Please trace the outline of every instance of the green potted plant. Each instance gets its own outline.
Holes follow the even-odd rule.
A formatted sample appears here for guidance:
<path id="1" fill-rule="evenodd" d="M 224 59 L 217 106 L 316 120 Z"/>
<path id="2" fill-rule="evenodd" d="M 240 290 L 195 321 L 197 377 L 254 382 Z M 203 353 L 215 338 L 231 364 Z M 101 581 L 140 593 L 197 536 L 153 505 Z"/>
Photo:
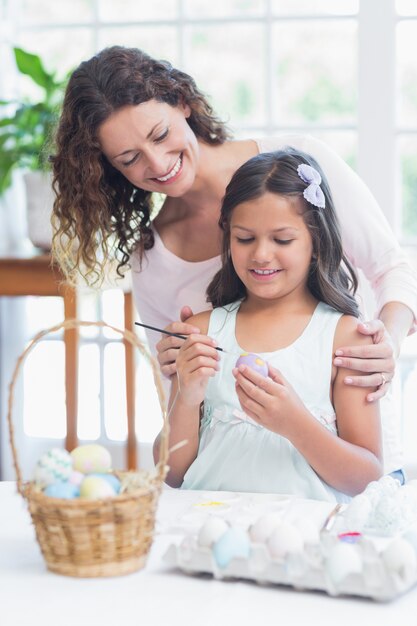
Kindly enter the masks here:
<path id="1" fill-rule="evenodd" d="M 55 73 L 48 72 L 39 56 L 15 46 L 14 53 L 17 67 L 20 73 L 29 77 L 41 90 L 41 97 L 16 101 L 0 101 L 0 197 L 11 184 L 13 171 L 18 168 L 24 171 L 24 179 L 26 187 L 29 237 L 36 246 L 49 249 L 51 236 L 50 216 L 53 199 L 49 169 L 49 156 L 53 129 L 58 116 L 67 79 L 58 79 Z M 14 113 L 8 114 L 14 106 Z"/>

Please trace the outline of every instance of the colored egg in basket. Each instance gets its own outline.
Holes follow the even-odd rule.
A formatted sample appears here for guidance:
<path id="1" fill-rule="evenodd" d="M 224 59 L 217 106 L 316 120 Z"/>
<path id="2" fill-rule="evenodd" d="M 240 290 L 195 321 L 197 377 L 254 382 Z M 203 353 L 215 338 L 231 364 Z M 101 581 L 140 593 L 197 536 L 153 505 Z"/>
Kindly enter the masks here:
<path id="1" fill-rule="evenodd" d="M 44 494 L 50 497 L 65 499 L 82 498 L 91 500 L 96 499 L 104 499 L 116 496 L 120 492 L 121 482 L 116 476 L 110 473 L 111 464 L 111 456 L 107 449 L 98 444 L 88 444 L 79 446 L 70 453 L 62 449 L 54 448 L 41 456 L 35 468 L 35 483 L 42 489 Z"/>

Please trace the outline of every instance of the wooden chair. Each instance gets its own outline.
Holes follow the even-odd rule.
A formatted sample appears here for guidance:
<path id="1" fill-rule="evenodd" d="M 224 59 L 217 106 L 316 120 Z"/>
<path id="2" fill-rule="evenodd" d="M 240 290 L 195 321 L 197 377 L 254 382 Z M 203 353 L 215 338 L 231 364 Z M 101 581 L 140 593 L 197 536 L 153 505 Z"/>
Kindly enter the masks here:
<path id="1" fill-rule="evenodd" d="M 75 289 L 63 283 L 63 276 L 57 267 L 51 264 L 50 254 L 37 252 L 35 248 L 32 253 L 26 253 L 0 256 L 0 296 L 53 296 L 62 297 L 64 302 L 64 319 L 76 318 L 77 314 L 77 294 Z M 69 330 L 64 332 L 66 387 L 66 423 L 67 429 L 65 446 L 70 450 L 78 444 L 77 431 L 78 382 L 78 351 L 79 335 L 78 330 Z M 137 469 L 137 452 L 135 428 L 135 371 L 134 350 L 131 344 L 125 341 L 126 383 L 127 414 L 128 422 L 128 433 L 126 445 L 126 465 L 128 469 Z M 132 293 L 128 290 L 124 295 L 124 319 L 125 327 L 134 330 Z"/>

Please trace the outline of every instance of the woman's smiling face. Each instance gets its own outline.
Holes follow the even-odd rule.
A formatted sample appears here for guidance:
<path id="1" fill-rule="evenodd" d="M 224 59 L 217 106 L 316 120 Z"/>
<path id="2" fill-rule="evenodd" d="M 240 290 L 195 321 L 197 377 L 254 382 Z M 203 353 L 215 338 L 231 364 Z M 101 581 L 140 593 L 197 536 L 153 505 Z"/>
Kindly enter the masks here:
<path id="1" fill-rule="evenodd" d="M 266 192 L 261 197 L 237 205 L 233 210 L 230 223 L 230 248 L 232 261 L 237 274 L 247 289 L 248 297 L 252 295 L 264 299 L 274 299 L 307 292 L 307 280 L 313 252 L 312 238 L 302 216 L 300 200 Z"/>
<path id="2" fill-rule="evenodd" d="M 114 112 L 99 128 L 98 135 L 102 150 L 109 162 L 118 170 L 136 187 L 147 191 L 163 193 L 173 197 L 180 197 L 190 189 L 195 179 L 199 158 L 199 148 L 196 136 L 187 122 L 190 112 L 189 106 L 174 106 L 153 99 L 135 106 L 126 106 Z"/>

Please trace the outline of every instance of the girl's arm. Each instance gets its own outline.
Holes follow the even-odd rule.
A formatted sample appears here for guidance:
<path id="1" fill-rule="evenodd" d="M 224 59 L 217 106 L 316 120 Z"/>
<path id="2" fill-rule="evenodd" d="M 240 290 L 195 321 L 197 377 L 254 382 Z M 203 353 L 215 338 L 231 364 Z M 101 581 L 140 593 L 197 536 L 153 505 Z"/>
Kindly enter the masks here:
<path id="1" fill-rule="evenodd" d="M 305 420 L 303 427 L 297 430 L 292 439 L 292 443 L 306 458 L 318 474 L 327 482 L 337 489 L 350 495 L 354 495 L 362 491 L 371 480 L 377 480 L 383 474 L 382 451 L 382 434 L 378 403 L 369 403 L 366 398 L 367 388 L 344 385 L 344 377 L 348 375 L 348 371 L 339 367 L 333 380 L 332 393 L 332 401 L 336 414 L 338 433 L 336 437 L 315 420 Z M 360 345 L 365 346 L 371 342 L 368 338 L 359 336 L 356 330 L 357 320 L 349 316 L 344 316 L 340 319 L 335 335 L 334 349 L 341 345 Z M 322 427 L 317 430 L 316 425 Z"/>
<path id="2" fill-rule="evenodd" d="M 307 409 L 299 397 L 280 373 L 274 368 L 270 367 L 270 378 L 264 378 L 249 368 L 240 367 L 236 374 L 238 395 L 243 409 L 251 417 L 267 428 L 289 439 L 322 479 L 336 489 L 350 495 L 360 493 L 370 481 L 378 479 L 383 474 L 382 459 L 381 429 L 378 403 L 370 403 L 366 401 L 366 390 L 359 387 L 347 386 L 342 382 L 347 370 L 338 370 L 334 378 L 332 392 L 332 399 L 336 414 L 339 436 L 333 434 L 321 424 L 317 420 Z M 365 344 L 371 342 L 368 338 L 359 336 L 356 330 L 357 319 L 345 315 L 339 322 L 335 338 L 335 348 L 347 341 Z"/>
<path id="3" fill-rule="evenodd" d="M 171 388 L 172 407 L 169 416 L 170 431 L 169 436 L 169 449 L 184 441 L 184 445 L 180 446 L 170 454 L 168 463 L 169 469 L 166 479 L 166 483 L 172 487 L 180 487 L 183 481 L 183 478 L 187 470 L 197 456 L 199 441 L 199 415 L 200 405 L 190 406 L 181 402 L 181 398 L 178 394 L 178 378 L 174 377 Z M 153 451 L 155 463 L 159 461 L 159 450 L 161 433 L 159 433 L 154 443 Z"/>
<path id="4" fill-rule="evenodd" d="M 200 408 L 205 396 L 205 392 L 209 378 L 217 373 L 219 356 L 215 348 L 215 342 L 206 335 L 210 314 L 210 310 L 194 316 L 191 320 L 191 324 L 200 330 L 202 334 L 191 334 L 183 343 L 178 352 L 177 363 L 177 374 L 173 379 L 169 401 L 169 408 L 168 417 L 170 426 L 169 441 L 169 449 L 183 442 L 185 443 L 171 453 L 169 459 L 169 470 L 166 481 L 172 488 L 181 486 L 185 474 L 197 455 L 199 442 Z M 158 463 L 159 457 L 160 433 L 154 443 L 154 460 Z"/>

